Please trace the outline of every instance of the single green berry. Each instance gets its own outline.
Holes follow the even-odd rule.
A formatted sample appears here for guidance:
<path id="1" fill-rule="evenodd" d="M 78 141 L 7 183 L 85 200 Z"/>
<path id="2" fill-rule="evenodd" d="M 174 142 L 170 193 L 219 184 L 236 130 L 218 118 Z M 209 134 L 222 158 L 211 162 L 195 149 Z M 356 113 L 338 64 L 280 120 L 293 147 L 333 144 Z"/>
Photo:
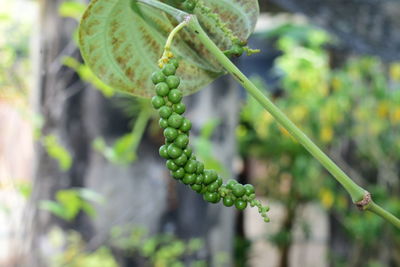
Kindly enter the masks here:
<path id="1" fill-rule="evenodd" d="M 229 207 L 230 207 L 234 204 L 234 200 L 230 197 L 228 196 L 223 198 L 223 202 L 224 206 Z"/>
<path id="2" fill-rule="evenodd" d="M 159 152 L 160 156 L 166 159 L 169 159 L 169 155 L 167 149 L 167 147 L 168 146 L 164 145 L 160 147 Z"/>
<path id="3" fill-rule="evenodd" d="M 197 167 L 196 173 L 201 174 L 204 172 L 204 164 L 202 162 L 198 162 Z"/>
<path id="4" fill-rule="evenodd" d="M 175 159 L 182 155 L 183 152 L 182 149 L 173 144 L 170 144 L 167 149 L 168 155 L 173 159 Z"/>
<path id="5" fill-rule="evenodd" d="M 220 187 L 220 186 L 216 180 L 215 182 L 214 182 L 209 185 L 208 184 L 208 189 L 206 189 L 210 192 L 216 192 Z"/>
<path id="6" fill-rule="evenodd" d="M 192 185 L 191 186 L 192 190 L 197 191 L 195 192 L 200 193 L 203 188 L 204 187 L 200 184 L 194 184 Z"/>
<path id="7" fill-rule="evenodd" d="M 169 117 L 170 115 L 171 117 L 172 111 L 171 107 L 165 106 L 161 107 L 159 110 L 159 114 L 161 118 L 168 119 Z"/>
<path id="8" fill-rule="evenodd" d="M 227 182 L 226 187 L 227 188 L 231 190 L 232 190 L 235 185 L 239 183 L 237 181 L 233 179 L 229 179 Z"/>
<path id="9" fill-rule="evenodd" d="M 174 104 L 175 104 L 179 103 L 182 99 L 183 96 L 182 95 L 181 91 L 178 90 L 178 89 L 174 89 L 170 91 L 168 95 L 168 100 Z"/>
<path id="10" fill-rule="evenodd" d="M 194 184 L 196 180 L 196 176 L 194 174 L 190 174 L 186 173 L 183 179 L 182 178 L 182 182 L 186 185 L 189 185 Z"/>
<path id="11" fill-rule="evenodd" d="M 163 97 L 168 95 L 170 90 L 168 84 L 164 82 L 160 82 L 162 83 L 159 83 L 155 86 L 156 92 L 158 96 Z"/>
<path id="12" fill-rule="evenodd" d="M 178 136 L 179 135 L 178 131 L 174 128 L 170 127 L 167 127 L 164 131 L 164 135 L 167 141 L 171 142 L 175 140 Z"/>
<path id="13" fill-rule="evenodd" d="M 233 186 L 232 193 L 237 197 L 241 197 L 245 194 L 245 190 L 244 186 L 240 184 L 237 184 Z"/>
<path id="14" fill-rule="evenodd" d="M 169 76 L 174 75 L 176 71 L 176 67 L 173 64 L 169 63 L 167 64 L 163 67 L 162 71 L 164 75 Z"/>
<path id="15" fill-rule="evenodd" d="M 174 75 L 170 76 L 169 75 L 166 79 L 166 83 L 169 87 L 171 89 L 175 89 L 179 87 L 180 83 L 180 78 Z"/>
<path id="16" fill-rule="evenodd" d="M 169 63 L 174 65 L 177 70 L 179 66 L 179 61 L 175 58 L 173 58 L 169 60 Z M 179 1 L 183 2 L 186 0 L 181 0 Z"/>
<path id="17" fill-rule="evenodd" d="M 190 147 L 186 147 L 188 148 L 184 149 L 184 153 L 188 158 L 191 157 L 192 153 L 192 148 Z"/>
<path id="18" fill-rule="evenodd" d="M 235 206 L 238 210 L 243 211 L 247 206 L 247 202 L 240 199 L 237 199 L 235 202 Z"/>
<path id="19" fill-rule="evenodd" d="M 155 73 L 154 71 L 151 77 L 152 81 L 155 85 L 159 83 L 164 82 L 166 80 L 166 76 L 164 75 L 162 71 L 156 71 Z"/>
<path id="20" fill-rule="evenodd" d="M 179 169 L 173 172 L 172 171 L 172 176 L 177 179 L 181 179 L 184 178 L 185 174 L 185 172 L 183 168 L 179 168 Z"/>
<path id="21" fill-rule="evenodd" d="M 204 172 L 204 183 L 207 185 L 212 183 L 217 180 L 218 176 L 218 175 L 215 170 L 207 170 L 205 171 Z"/>
<path id="22" fill-rule="evenodd" d="M 180 115 L 176 114 L 172 114 L 168 119 L 168 122 L 169 126 L 177 129 L 182 125 L 184 118 Z"/>
<path id="23" fill-rule="evenodd" d="M 165 102 L 163 98 L 159 96 L 154 96 L 151 101 L 152 105 L 155 109 L 158 109 L 165 105 Z"/>
<path id="24" fill-rule="evenodd" d="M 179 104 L 174 104 L 172 107 L 174 112 L 176 112 L 178 114 L 182 114 L 186 111 L 186 107 L 185 104 L 181 103 L 177 103 Z"/>
<path id="25" fill-rule="evenodd" d="M 185 118 L 183 121 L 183 122 L 180 128 L 181 131 L 186 132 L 190 131 L 192 127 L 192 125 L 191 121 Z"/>
<path id="26" fill-rule="evenodd" d="M 168 120 L 161 118 L 160 118 L 159 122 L 159 126 L 164 129 L 168 127 L 169 126 L 168 121 Z"/>
<path id="27" fill-rule="evenodd" d="M 175 139 L 174 144 L 183 149 L 186 148 L 189 142 L 189 137 L 185 134 L 181 134 Z"/>
<path id="28" fill-rule="evenodd" d="M 166 165 L 169 170 L 174 171 L 178 170 L 179 168 L 180 167 L 176 164 L 175 163 L 174 161 L 169 159 L 168 161 L 167 159 Z"/>
<path id="29" fill-rule="evenodd" d="M 239 46 L 241 45 L 234 44 L 231 49 L 232 54 L 238 57 L 239 57 L 243 54 L 244 50 L 243 47 Z"/>
<path id="30" fill-rule="evenodd" d="M 196 184 L 203 184 L 204 178 L 204 176 L 200 174 L 201 175 L 197 175 L 196 182 Z"/>
<path id="31" fill-rule="evenodd" d="M 189 160 L 186 164 L 184 168 L 186 172 L 186 173 L 190 173 L 191 174 L 195 173 L 195 172 L 197 168 L 197 162 L 193 160 Z"/>
<path id="32" fill-rule="evenodd" d="M 183 152 L 182 155 L 181 155 L 173 161 L 178 165 L 181 166 L 184 166 L 186 163 L 188 159 L 186 155 Z"/>
<path id="33" fill-rule="evenodd" d="M 206 192 L 203 196 L 204 199 L 208 202 L 214 203 L 218 203 L 220 199 L 220 197 L 217 193 L 213 192 Z"/>
<path id="34" fill-rule="evenodd" d="M 245 193 L 248 197 L 249 196 L 255 193 L 255 191 L 254 186 L 250 184 L 246 184 L 245 186 L 244 184 Z"/>

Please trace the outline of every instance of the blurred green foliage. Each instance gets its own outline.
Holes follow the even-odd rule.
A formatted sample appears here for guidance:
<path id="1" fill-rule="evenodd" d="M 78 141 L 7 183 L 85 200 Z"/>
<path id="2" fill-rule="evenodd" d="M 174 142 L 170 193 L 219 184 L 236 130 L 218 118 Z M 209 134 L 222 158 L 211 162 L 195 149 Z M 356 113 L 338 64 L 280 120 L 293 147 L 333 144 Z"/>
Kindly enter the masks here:
<path id="1" fill-rule="evenodd" d="M 50 212 L 54 215 L 58 217 L 67 221 L 71 221 L 76 218 L 79 212 L 84 212 L 90 216 L 95 216 L 95 209 L 91 203 L 95 203 L 100 204 L 104 202 L 104 199 L 100 195 L 93 191 L 88 189 L 82 188 L 77 189 L 73 187 L 72 189 L 58 190 L 55 195 L 55 201 L 48 200 L 44 200 L 40 202 L 40 209 L 46 210 Z"/>
<path id="2" fill-rule="evenodd" d="M 400 200 L 397 196 L 400 192 L 399 166 L 400 158 L 400 63 L 385 64 L 375 57 L 351 57 L 338 68 L 332 70 L 328 48 L 330 38 L 325 32 L 311 27 L 291 25 L 285 25 L 263 35 L 268 38 L 275 38 L 277 46 L 283 53 L 275 61 L 275 71 L 281 74 L 282 78 L 279 90 L 272 91 L 256 77 L 254 81 L 264 89 L 291 119 L 359 183 L 370 191 L 377 202 L 385 204 L 387 209 L 396 214 L 400 214 Z M 348 211 L 353 208 L 351 202 L 347 196 L 300 144 L 290 137 L 289 133 L 278 125 L 269 114 L 260 107 L 253 98 L 248 98 L 241 111 L 241 122 L 237 129 L 237 135 L 240 145 L 240 151 L 243 156 L 260 160 L 266 165 L 265 176 L 257 177 L 258 191 L 284 203 L 286 208 L 285 220 L 293 220 L 299 207 L 307 202 L 318 200 L 335 218 L 345 230 L 349 238 L 359 245 L 364 252 L 379 246 L 377 240 L 383 235 L 391 245 L 387 249 L 395 251 L 400 249 L 400 233 L 391 227 L 384 227 L 384 222 L 379 218 L 370 214 L 360 214 Z M 287 221 L 279 233 L 270 238 L 279 248 L 291 242 Z M 378 260 L 379 256 L 371 253 L 359 262 Z"/>
<path id="3" fill-rule="evenodd" d="M 204 244 L 203 240 L 196 238 L 185 241 L 181 240 L 170 234 L 166 234 L 150 235 L 145 228 L 128 226 L 117 226 L 112 229 L 109 238 L 108 246 L 114 247 L 114 252 L 121 249 L 127 252 L 127 257 L 132 256 L 138 257 L 148 262 L 148 266 L 161 267 L 182 267 L 186 266 L 193 267 L 203 267 L 208 266 L 204 260 L 195 260 L 190 264 L 185 263 L 185 258 L 190 257 L 197 257 L 197 253 L 204 248 Z M 48 235 L 55 248 L 63 248 L 60 252 L 53 256 L 53 262 L 54 266 L 76 267 L 95 267 L 99 266 L 106 267 L 114 267 L 119 266 L 113 254 L 109 248 L 105 246 L 100 247 L 91 251 L 87 250 L 87 243 L 83 241 L 81 236 L 78 232 L 71 231 L 67 233 L 58 228 L 54 228 Z"/>

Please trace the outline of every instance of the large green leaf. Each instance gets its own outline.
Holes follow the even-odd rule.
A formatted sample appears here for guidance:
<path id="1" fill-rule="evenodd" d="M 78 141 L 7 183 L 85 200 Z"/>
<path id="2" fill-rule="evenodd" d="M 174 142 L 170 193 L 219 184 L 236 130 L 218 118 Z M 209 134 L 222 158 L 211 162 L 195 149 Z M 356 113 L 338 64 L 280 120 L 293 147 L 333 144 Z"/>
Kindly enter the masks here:
<path id="1" fill-rule="evenodd" d="M 82 18 L 79 32 L 81 53 L 85 61 L 95 74 L 104 82 L 115 89 L 125 91 L 137 96 L 149 97 L 154 95 L 154 88 L 150 80 L 151 73 L 157 69 L 157 63 L 162 53 L 168 34 L 178 23 L 172 17 L 157 9 L 138 2 L 139 12 L 134 12 L 131 6 L 131 0 L 92 0 Z M 181 89 L 185 95 L 192 93 L 200 89 L 224 73 L 223 69 L 196 39 L 196 37 L 184 29 L 175 40 L 172 51 L 181 61 L 178 74 L 182 79 Z M 228 27 L 241 39 L 247 39 L 253 30 L 259 13 L 257 0 L 203 0 L 206 5 L 219 14 Z M 230 46 L 230 42 L 214 24 L 212 20 L 200 14 L 196 14 L 207 32 L 223 51 Z"/>

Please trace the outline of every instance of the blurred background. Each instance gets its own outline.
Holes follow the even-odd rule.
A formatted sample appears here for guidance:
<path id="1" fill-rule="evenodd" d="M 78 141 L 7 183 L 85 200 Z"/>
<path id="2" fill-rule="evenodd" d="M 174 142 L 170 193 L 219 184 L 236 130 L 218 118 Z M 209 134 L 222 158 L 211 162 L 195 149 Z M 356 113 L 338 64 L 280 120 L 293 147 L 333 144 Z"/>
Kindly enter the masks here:
<path id="1" fill-rule="evenodd" d="M 186 98 L 188 116 L 193 122 L 192 146 L 207 167 L 216 169 L 226 178 L 237 178 L 241 183 L 255 183 L 257 198 L 271 206 L 271 223 L 264 223 L 256 210 L 248 209 L 243 213 L 218 205 L 209 205 L 198 195 L 170 178 L 157 151 L 163 141 L 156 114 L 150 110 L 148 101 L 121 95 L 100 82 L 81 61 L 76 41 L 78 21 L 87 3 L 83 1 L 43 0 L 0 0 L 0 266 L 59 267 L 173 266 L 252 266 L 256 267 L 323 266 L 400 266 L 400 232 L 374 215 L 357 211 L 344 191 L 312 157 L 228 76 L 222 77 L 207 88 Z M 395 214 L 400 215 L 400 33 L 400 2 L 393 0 L 302 0 L 260 0 L 262 12 L 255 34 L 250 38 L 250 47 L 262 49 L 262 53 L 237 60 L 237 64 L 298 125 L 358 183 L 372 193 L 376 201 Z"/>

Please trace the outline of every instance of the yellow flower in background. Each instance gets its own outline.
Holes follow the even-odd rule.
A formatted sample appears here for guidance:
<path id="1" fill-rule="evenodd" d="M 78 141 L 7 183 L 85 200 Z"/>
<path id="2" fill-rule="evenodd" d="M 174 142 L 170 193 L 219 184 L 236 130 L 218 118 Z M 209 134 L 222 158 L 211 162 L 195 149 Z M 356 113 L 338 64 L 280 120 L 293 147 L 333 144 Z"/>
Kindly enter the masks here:
<path id="1" fill-rule="evenodd" d="M 301 106 L 300 105 L 293 107 L 290 111 L 290 115 L 291 119 L 295 121 L 295 122 L 299 122 L 303 121 L 306 116 L 308 115 L 308 110 L 305 106 Z"/>
<path id="2" fill-rule="evenodd" d="M 256 130 L 258 136 L 262 138 L 267 138 L 268 136 L 269 127 L 270 123 L 274 120 L 273 117 L 267 112 L 265 111 L 261 113 L 260 119 L 255 126 L 255 130 Z"/>
<path id="3" fill-rule="evenodd" d="M 386 101 L 381 101 L 378 105 L 378 111 L 377 109 L 378 115 L 381 118 L 386 118 L 389 114 L 389 103 Z"/>
<path id="4" fill-rule="evenodd" d="M 400 81 L 400 63 L 395 63 L 390 65 L 389 74 L 391 79 L 395 81 Z"/>
<path id="5" fill-rule="evenodd" d="M 328 143 L 332 141 L 334 133 L 333 128 L 329 126 L 325 126 L 321 129 L 320 134 L 320 138 L 324 143 Z"/>
<path id="6" fill-rule="evenodd" d="M 334 196 L 332 192 L 328 189 L 324 188 L 323 190 L 322 188 L 319 194 L 320 200 L 324 208 L 329 209 L 331 208 L 334 202 Z"/>
<path id="7" fill-rule="evenodd" d="M 400 107 L 395 107 L 391 113 L 390 116 L 390 121 L 394 124 L 398 124 L 400 121 Z"/>

